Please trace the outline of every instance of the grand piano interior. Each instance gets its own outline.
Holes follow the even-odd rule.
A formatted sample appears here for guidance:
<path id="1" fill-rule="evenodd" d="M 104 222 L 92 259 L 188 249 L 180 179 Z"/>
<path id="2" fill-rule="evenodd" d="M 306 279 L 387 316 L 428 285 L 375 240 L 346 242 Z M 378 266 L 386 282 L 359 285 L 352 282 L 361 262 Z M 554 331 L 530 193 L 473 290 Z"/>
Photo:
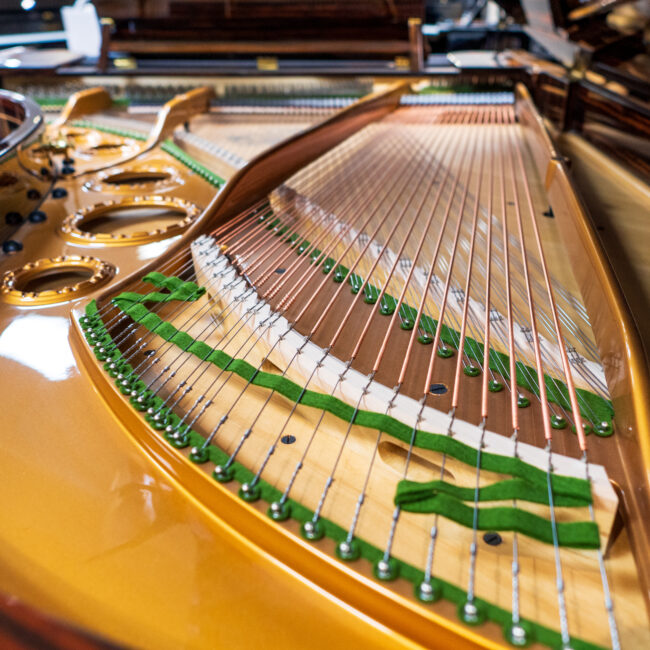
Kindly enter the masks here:
<path id="1" fill-rule="evenodd" d="M 1 460 L 0 645 L 14 648 L 486 647 L 638 648 L 650 646 L 650 394 L 648 374 L 650 332 L 650 6 L 622 0 L 266 0 L 3 0 L 0 5 L 0 319 Z"/>

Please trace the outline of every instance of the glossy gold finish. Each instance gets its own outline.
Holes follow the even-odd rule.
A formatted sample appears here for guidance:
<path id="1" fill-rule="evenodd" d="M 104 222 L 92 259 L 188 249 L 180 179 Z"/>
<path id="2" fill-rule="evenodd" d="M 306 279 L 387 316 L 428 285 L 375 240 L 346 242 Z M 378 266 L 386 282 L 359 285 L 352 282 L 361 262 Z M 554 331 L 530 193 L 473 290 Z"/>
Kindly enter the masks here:
<path id="1" fill-rule="evenodd" d="M 12 408 L 0 411 L 3 440 L 0 468 L 6 488 L 0 492 L 0 509 L 7 523 L 0 532 L 0 579 L 4 589 L 42 610 L 113 640 L 124 646 L 165 650 L 212 648 L 308 648 L 327 650 L 341 646 L 342 638 L 352 647 L 391 650 L 421 647 L 336 600 L 323 588 L 304 579 L 246 540 L 239 531 L 217 514 L 207 512 L 182 489 L 177 477 L 153 461 L 110 414 L 68 342 L 68 307 L 55 306 L 34 320 L 22 313 L 24 330 L 49 338 L 49 346 L 59 346 L 59 354 L 35 361 L 8 354 L 8 341 L 15 341 L 16 327 L 0 336 L 3 371 L 0 375 L 0 390 L 12 396 Z M 19 313 L 5 310 L 0 316 L 0 327 L 3 331 Z M 36 353 L 44 349 L 26 336 L 23 345 L 31 345 Z"/>
<path id="2" fill-rule="evenodd" d="M 99 87 L 95 87 L 76 92 L 69 98 L 59 116 L 48 128 L 49 131 L 55 133 L 63 126 L 73 120 L 91 114 L 110 108 L 112 104 L 112 100 L 109 93 L 103 88 Z"/>
<path id="3" fill-rule="evenodd" d="M 194 205 L 180 198 L 167 198 L 155 195 L 144 197 L 133 197 L 117 201 L 108 201 L 81 209 L 64 220 L 61 229 L 63 237 L 72 243 L 95 244 L 106 246 L 125 246 L 140 245 L 158 241 L 178 235 L 185 231 L 199 215 L 199 209 Z M 145 216 L 147 209 L 167 209 L 171 212 L 180 212 L 184 215 L 177 222 L 147 231 L 136 231 L 127 233 L 91 232 L 84 228 L 94 222 L 121 211 L 142 212 Z"/>
<path id="4" fill-rule="evenodd" d="M 414 647 L 430 647 L 434 637 L 440 647 L 497 649 L 504 646 L 498 640 L 501 632 L 495 624 L 477 628 L 465 626 L 457 620 L 453 605 L 433 609 L 419 603 L 412 597 L 412 585 L 403 579 L 388 587 L 374 579 L 369 565 L 363 561 L 347 564 L 334 558 L 334 543 L 327 539 L 315 544 L 301 538 L 298 525 L 283 526 L 275 524 L 266 515 L 264 503 L 247 503 L 241 499 L 232 483 L 223 485 L 216 483 L 212 477 L 175 450 L 157 434 L 153 434 L 147 424 L 118 391 L 98 365 L 74 321 L 72 331 L 72 345 L 85 370 L 92 379 L 108 408 L 121 422 L 122 427 L 151 458 L 169 471 L 179 490 L 188 498 L 200 504 L 232 530 L 240 542 L 272 558 L 292 574 L 296 574 L 309 584 L 317 585 L 350 610 L 363 613 L 363 617 L 379 622 L 399 648 L 407 638 Z"/>
<path id="5" fill-rule="evenodd" d="M 157 119 L 150 132 L 142 148 L 134 153 L 110 164 L 85 170 L 76 176 L 84 176 L 91 173 L 96 173 L 117 165 L 122 165 L 147 153 L 152 150 L 173 132 L 174 128 L 189 121 L 192 116 L 209 110 L 210 102 L 214 94 L 213 88 L 201 87 L 175 97 L 166 103 L 158 114 Z"/>
<path id="6" fill-rule="evenodd" d="M 56 258 L 39 259 L 12 271 L 4 272 L 0 286 L 0 299 L 5 302 L 24 306 L 49 305 L 80 298 L 98 289 L 112 278 L 115 273 L 115 268 L 111 265 L 96 258 L 85 256 L 61 256 Z M 31 291 L 21 288 L 27 286 L 36 279 L 43 279 L 62 273 L 85 271 L 89 274 L 88 278 L 79 282 L 56 289 L 47 289 L 39 291 Z"/>

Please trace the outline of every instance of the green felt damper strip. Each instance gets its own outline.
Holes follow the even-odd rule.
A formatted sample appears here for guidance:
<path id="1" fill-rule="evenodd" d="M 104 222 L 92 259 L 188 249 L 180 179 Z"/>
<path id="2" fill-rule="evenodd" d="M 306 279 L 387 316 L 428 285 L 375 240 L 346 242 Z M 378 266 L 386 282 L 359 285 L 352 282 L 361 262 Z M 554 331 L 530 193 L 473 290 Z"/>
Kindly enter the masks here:
<path id="1" fill-rule="evenodd" d="M 613 417 L 613 407 L 609 401 L 594 393 L 577 387 L 576 391 L 582 416 L 591 421 L 610 423 Z M 571 411 L 571 406 L 568 389 L 565 383 L 556 378 L 545 375 L 544 379 L 547 391 L 548 400 L 557 404 L 566 410 Z M 516 382 L 518 386 L 527 390 L 539 397 L 540 393 L 537 383 L 537 373 L 535 369 L 517 360 L 516 364 Z M 471 360 L 482 363 L 484 358 L 484 348 L 483 344 L 466 335 L 464 345 L 464 352 Z M 492 371 L 503 374 L 505 369 L 509 369 L 509 356 L 501 352 L 491 349 L 489 355 L 489 366 Z M 460 339 L 460 333 L 444 324 L 439 339 L 445 344 L 457 350 Z M 434 337 L 438 326 L 438 320 L 422 314 L 419 325 L 422 330 Z M 417 309 L 403 303 L 400 307 L 402 318 L 415 322 L 417 315 Z M 391 296 L 387 296 L 396 304 L 396 300 Z"/>
<path id="2" fill-rule="evenodd" d="M 105 125 L 83 120 L 77 120 L 70 123 L 74 126 L 80 128 L 85 128 L 107 133 L 121 137 L 135 139 L 135 140 L 144 141 L 147 139 L 147 135 L 141 132 Z"/>
<path id="3" fill-rule="evenodd" d="M 477 530 L 513 531 L 526 535 L 548 544 L 554 544 L 552 525 L 550 521 L 521 508 L 497 506 L 499 507 L 478 508 Z M 439 490 L 424 500 L 399 502 L 399 491 L 395 498 L 395 503 L 400 505 L 403 510 L 416 513 L 439 514 L 468 528 L 472 528 L 475 509 L 464 504 L 453 496 Z M 589 520 L 578 522 L 556 522 L 556 527 L 559 546 L 576 548 L 595 549 L 600 545 L 597 525 Z"/>
<path id="4" fill-rule="evenodd" d="M 206 288 L 200 287 L 192 282 L 186 282 L 174 276 L 170 277 L 165 276 L 157 272 L 152 272 L 143 278 L 143 281 L 168 290 L 169 293 L 152 292 L 144 295 L 136 293 L 128 292 L 121 294 L 118 298 L 125 301 L 138 302 L 149 302 L 162 303 L 175 300 L 184 301 L 194 301 L 201 297 L 206 292 Z"/>
<path id="5" fill-rule="evenodd" d="M 147 310 L 143 297 L 138 294 L 123 294 L 114 299 L 119 308 L 133 319 L 163 338 L 200 359 L 212 363 L 221 369 L 236 373 L 248 382 L 274 390 L 295 402 L 331 412 L 349 422 L 355 414 L 355 409 L 332 396 L 305 390 L 287 378 L 260 371 L 244 360 L 234 359 L 222 351 L 213 349 L 205 343 L 196 341 L 187 333 L 178 331 L 174 326 Z M 514 529 L 543 541 L 548 541 L 547 528 L 541 524 L 544 520 L 532 519 L 519 509 L 501 508 L 496 512 L 500 517 L 504 511 L 513 510 L 512 516 L 522 522 L 504 518 L 501 528 L 493 518 L 488 518 L 491 527 L 502 530 Z M 552 479 L 554 491 L 557 487 L 559 499 L 568 504 L 574 504 L 577 496 L 581 505 L 589 504 L 591 496 L 588 483 L 579 479 L 553 475 Z M 524 481 L 517 484 L 507 483 L 505 489 L 511 499 L 514 493 L 520 500 L 527 500 L 532 493 L 536 502 L 544 502 L 546 487 L 546 473 L 539 470 L 538 480 L 529 483 L 532 467 L 527 466 L 528 471 L 523 474 Z M 364 411 L 356 411 L 355 424 L 388 431 L 395 423 L 403 428 L 396 437 L 403 439 L 410 438 L 411 429 L 386 415 Z M 597 547 L 599 543 L 597 528 L 593 527 L 590 539 L 586 539 L 584 527 L 567 524 L 563 531 L 561 544 L 569 546 Z M 435 507 L 449 509 L 453 504 L 458 513 L 440 512 L 459 523 L 468 522 L 461 503 L 455 496 L 445 499 L 437 499 Z M 504 465 L 498 461 L 517 460 L 498 456 L 490 459 L 487 453 L 482 455 L 481 467 L 488 469 L 491 461 Z M 446 436 L 418 432 L 418 436 L 436 437 L 446 442 L 459 444 L 476 454 L 475 450 Z M 529 486 L 524 490 L 517 490 L 523 483 Z M 451 447 L 446 453 L 454 455 Z M 568 482 L 569 494 L 565 492 Z M 572 491 L 580 486 L 578 492 Z M 565 496 L 569 497 L 568 501 L 564 501 Z M 504 471 L 502 467 L 495 471 Z"/>
<path id="6" fill-rule="evenodd" d="M 560 647 L 562 643 L 561 635 L 556 631 L 530 620 L 520 619 L 531 631 L 530 640 L 554 648 Z M 500 625 L 504 630 L 505 638 L 513 617 L 510 612 L 480 598 L 476 598 L 475 603 L 485 614 L 486 619 Z M 433 577 L 435 584 L 440 591 L 442 598 L 459 606 L 467 602 L 467 593 L 459 587 L 441 579 Z M 399 575 L 416 586 L 424 580 L 424 572 L 408 563 L 394 557 Z M 98 339 L 110 338 L 99 316 L 96 303 L 93 299 L 86 307 L 86 314 L 89 319 Z M 313 519 L 314 512 L 290 498 L 286 501 L 291 518 L 301 524 Z M 338 544 L 346 539 L 347 531 L 328 519 L 321 517 L 320 521 L 326 536 Z M 383 551 L 362 539 L 356 538 L 360 553 L 360 557 L 374 564 L 382 558 Z M 259 479 L 258 483 L 260 498 L 269 504 L 278 501 L 282 493 L 263 479 Z M 254 473 L 235 461 L 231 466 L 233 479 L 241 485 L 251 482 L 254 478 Z M 228 461 L 229 455 L 214 445 L 208 445 L 209 461 L 215 465 L 223 465 Z M 571 644 L 574 650 L 603 650 L 602 646 L 572 637 Z M 188 444 L 194 447 L 201 447 L 205 442 L 205 437 L 193 430 L 188 432 Z M 127 374 L 133 370 L 124 360 L 118 351 L 113 359 L 119 363 Z M 154 408 L 162 407 L 162 399 L 154 396 L 153 403 Z M 173 426 L 180 424 L 180 418 L 172 413 L 170 417 Z"/>
<path id="7" fill-rule="evenodd" d="M 68 101 L 69 97 L 32 97 L 42 108 L 46 107 L 50 107 L 59 109 L 65 106 Z M 129 98 L 112 98 L 112 102 L 113 106 L 125 107 L 129 106 L 130 102 Z"/>
<path id="8" fill-rule="evenodd" d="M 462 487 L 440 480 L 421 482 L 403 479 L 398 483 L 395 498 L 395 504 L 406 507 L 411 511 L 428 512 L 427 507 L 428 500 L 435 497 L 439 493 L 445 493 L 461 501 L 475 501 L 475 487 Z M 509 501 L 514 499 L 549 505 L 548 493 L 522 479 L 515 478 L 504 480 L 478 488 L 478 502 L 493 501 Z M 580 496 L 571 496 L 560 494 L 554 494 L 553 502 L 556 507 L 586 507 L 591 501 Z"/>
<path id="9" fill-rule="evenodd" d="M 219 188 L 224 186 L 227 182 L 222 177 L 207 168 L 196 160 L 169 139 L 162 144 L 161 149 L 175 158 L 180 162 L 197 174 L 203 178 L 212 185 Z"/>

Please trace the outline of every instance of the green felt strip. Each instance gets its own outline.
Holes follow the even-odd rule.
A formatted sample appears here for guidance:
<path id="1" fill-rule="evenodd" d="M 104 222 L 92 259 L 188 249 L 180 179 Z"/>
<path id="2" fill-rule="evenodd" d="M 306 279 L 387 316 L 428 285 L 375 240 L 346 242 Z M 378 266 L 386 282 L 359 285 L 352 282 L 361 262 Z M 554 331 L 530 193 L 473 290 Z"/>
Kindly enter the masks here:
<path id="1" fill-rule="evenodd" d="M 614 413 L 611 402 L 592 392 L 576 387 L 576 392 L 581 413 L 584 418 L 596 425 L 603 423 L 611 424 Z M 342 265 L 337 266 L 334 258 L 317 259 L 316 264 L 321 265 L 324 273 L 330 273 L 335 266 L 338 277 L 346 277 L 353 293 L 357 293 L 363 285 L 364 301 L 370 304 L 375 304 L 381 292 L 380 288 L 368 283 L 364 284 L 363 278 Z M 544 375 L 548 400 L 568 411 L 572 411 L 568 388 L 560 379 Z M 516 365 L 516 382 L 518 386 L 540 397 L 537 370 L 517 360 Z M 490 348 L 489 359 L 489 366 L 491 370 L 503 375 L 509 373 L 509 358 L 506 354 Z M 482 364 L 484 359 L 484 345 L 467 335 L 464 342 L 464 353 L 473 361 Z M 441 342 L 457 350 L 460 340 L 460 333 L 444 324 L 440 334 Z M 403 322 L 409 320 L 410 330 L 415 324 L 419 310 L 403 302 L 398 309 Z M 417 326 L 434 338 L 438 325 L 438 321 L 423 313 Z M 394 296 L 384 293 L 380 313 L 390 315 L 395 311 L 398 301 Z M 299 255 L 309 248 L 310 242 L 305 239 L 297 251 Z M 599 435 L 606 436 L 613 432 L 613 428 L 605 427 L 600 429 Z"/>
<path id="2" fill-rule="evenodd" d="M 31 98 L 38 103 L 41 108 L 51 107 L 54 109 L 59 109 L 65 106 L 69 98 L 67 97 L 32 97 Z M 127 107 L 130 103 L 129 98 L 112 98 L 112 102 L 113 106 Z"/>
<path id="3" fill-rule="evenodd" d="M 113 127 L 107 125 L 97 124 L 93 122 L 81 120 L 72 121 L 72 125 L 79 128 L 85 128 L 107 133 L 121 137 L 144 141 L 147 139 L 147 134 L 143 134 L 142 132 Z"/>
<path id="4" fill-rule="evenodd" d="M 611 423 L 614 414 L 611 402 L 589 391 L 578 388 L 576 390 L 582 416 L 596 424 L 603 422 Z M 572 411 L 568 389 L 565 383 L 556 378 L 545 375 L 544 379 L 547 391 L 548 400 L 559 405 L 565 410 Z M 516 365 L 516 382 L 518 386 L 527 390 L 539 397 L 540 393 L 538 385 L 537 373 L 535 369 L 517 360 Z M 482 364 L 484 357 L 484 345 L 471 337 L 465 336 L 464 351 L 468 358 Z M 509 356 L 491 348 L 489 356 L 489 366 L 492 371 L 504 374 L 509 368 Z M 445 344 L 457 350 L 460 339 L 459 332 L 443 324 L 439 339 Z M 438 321 L 426 315 L 422 315 L 419 324 L 420 328 L 434 338 L 438 325 Z M 407 319 L 414 323 L 417 317 L 417 309 L 403 303 L 400 307 L 400 313 L 403 319 Z M 396 306 L 397 300 L 391 296 L 384 295 Z"/>
<path id="5" fill-rule="evenodd" d="M 556 648 L 562 645 L 561 635 L 556 631 L 530 620 L 521 618 L 521 622 L 531 630 L 530 641 L 539 643 L 551 648 Z M 480 598 L 476 598 L 475 603 L 485 613 L 486 619 L 503 627 L 506 638 L 508 628 L 512 621 L 512 615 L 508 611 Z M 464 590 L 446 581 L 433 577 L 434 584 L 440 590 L 442 598 L 459 606 L 466 602 L 467 594 Z M 420 584 L 424 578 L 424 572 L 399 558 L 394 558 L 400 576 L 416 586 Z M 289 497 L 287 501 L 290 517 L 301 524 L 313 519 L 314 512 Z M 99 316 L 96 303 L 93 299 L 86 307 L 86 313 L 98 338 L 110 338 Z M 336 543 L 344 541 L 347 536 L 347 531 L 330 520 L 320 517 L 325 535 Z M 383 551 L 362 539 L 356 538 L 362 558 L 374 564 L 382 558 Z M 280 500 L 281 492 L 263 479 L 259 479 L 260 497 L 268 504 Z M 241 485 L 252 482 L 255 473 L 235 461 L 231 466 L 233 471 L 233 479 Z M 223 465 L 228 461 L 229 455 L 211 443 L 207 447 L 209 459 L 214 465 Z M 604 650 L 601 646 L 573 637 L 570 642 L 574 650 Z M 193 430 L 188 433 L 188 443 L 193 447 L 202 447 L 206 442 L 205 438 Z M 133 370 L 117 351 L 115 360 L 128 375 Z M 172 413 L 170 416 L 173 427 L 180 423 L 180 418 Z M 154 396 L 153 403 L 154 408 L 162 407 L 162 399 Z"/>
<path id="6" fill-rule="evenodd" d="M 509 531 L 517 532 L 551 545 L 554 543 L 552 525 L 550 521 L 521 508 L 497 506 L 478 509 L 477 530 Z M 437 513 L 468 528 L 473 527 L 475 509 L 466 505 L 451 495 L 438 492 L 424 501 L 406 502 L 400 505 L 404 511 L 419 513 Z M 578 522 L 556 522 L 558 544 L 563 547 L 599 549 L 600 543 L 597 525 L 591 521 L 580 521 Z"/>
<path id="7" fill-rule="evenodd" d="M 157 272 L 152 272 L 143 278 L 143 281 L 168 290 L 169 293 L 152 292 L 148 294 L 140 294 L 132 292 L 126 292 L 117 297 L 123 302 L 140 303 L 149 302 L 162 303 L 175 300 L 184 301 L 194 301 L 201 297 L 207 290 L 201 287 L 192 282 L 186 282 L 174 276 L 170 277 L 165 276 Z"/>
<path id="8" fill-rule="evenodd" d="M 204 342 L 194 340 L 189 334 L 177 330 L 174 326 L 148 310 L 140 294 L 122 294 L 113 300 L 121 310 L 149 330 L 202 360 L 206 360 L 223 370 L 236 373 L 246 381 L 275 391 L 293 401 L 300 400 L 301 404 L 330 412 L 346 422 L 350 422 L 353 416 L 355 424 L 382 431 L 409 444 L 413 431 L 411 427 L 385 414 L 362 410 L 355 411 L 353 407 L 333 396 L 305 389 L 286 377 L 261 371 L 242 359 L 234 359 L 223 351 L 213 349 Z M 483 452 L 481 456 L 481 469 L 506 474 L 522 479 L 537 494 L 536 501 L 543 502 L 547 488 L 547 473 L 526 463 L 519 458 L 504 456 Z M 449 436 L 421 431 L 417 431 L 414 437 L 414 446 L 445 453 L 471 466 L 477 467 L 477 450 Z M 591 492 L 588 480 L 554 474 L 551 479 L 553 491 L 559 498 L 577 499 L 582 504 L 591 503 Z M 516 498 L 527 500 L 526 493 L 521 493 Z"/>
<path id="9" fill-rule="evenodd" d="M 203 178 L 213 186 L 220 188 L 226 184 L 226 180 L 203 165 L 174 143 L 168 139 L 161 146 L 162 150 L 171 155 L 184 165 Z"/>
<path id="10" fill-rule="evenodd" d="M 395 503 L 401 506 L 408 507 L 409 511 L 434 512 L 427 509 L 429 500 L 433 498 L 440 493 L 444 493 L 462 501 L 475 501 L 475 488 L 458 486 L 441 480 L 434 480 L 426 482 L 419 482 L 405 479 L 398 483 L 395 498 Z M 478 495 L 478 501 L 510 501 L 514 499 L 549 505 L 548 492 L 521 479 L 514 478 L 504 480 L 479 488 Z M 553 502 L 556 507 L 583 507 L 589 505 L 590 499 L 562 494 L 554 494 Z"/>

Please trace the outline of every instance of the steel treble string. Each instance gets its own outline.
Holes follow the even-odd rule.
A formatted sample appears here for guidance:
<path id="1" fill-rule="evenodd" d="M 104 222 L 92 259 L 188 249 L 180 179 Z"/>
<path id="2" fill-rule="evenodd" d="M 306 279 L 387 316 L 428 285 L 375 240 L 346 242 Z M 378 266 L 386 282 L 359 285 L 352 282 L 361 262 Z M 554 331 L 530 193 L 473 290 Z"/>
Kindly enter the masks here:
<path id="1" fill-rule="evenodd" d="M 575 420 L 576 432 L 585 464 L 586 479 L 589 480 L 587 444 L 573 379 L 571 366 L 569 362 L 557 312 L 552 284 L 535 215 L 528 178 L 524 174 L 524 189 L 536 244 L 541 262 L 555 329 L 560 349 L 562 363 L 572 409 Z M 610 635 L 614 647 L 619 648 L 618 631 L 614 614 L 614 609 L 601 550 L 598 547 L 597 551 L 605 604 L 610 630 Z M 553 492 L 551 482 L 552 460 L 551 440 L 549 436 L 548 444 L 549 458 L 549 470 L 547 474 L 547 480 L 552 520 L 554 515 Z M 556 543 L 557 531 L 554 526 L 554 543 L 558 568 L 558 596 L 564 599 L 564 586 L 559 557 L 559 549 Z M 568 646 L 568 623 L 563 620 L 562 602 L 560 602 L 560 615 L 562 623 L 563 642 Z M 516 149 L 517 159 L 522 169 L 524 165 L 520 143 L 516 140 Z M 593 506 L 591 503 L 589 507 L 591 521 L 595 521 Z M 566 609 L 563 614 L 566 618 Z"/>
<path id="2" fill-rule="evenodd" d="M 262 466 L 256 473 L 256 477 L 259 477 L 266 463 L 275 449 L 275 445 L 272 444 L 264 459 Z M 280 504 L 278 507 L 282 507 L 285 502 L 292 484 L 300 467 L 297 467 L 291 480 L 290 485 L 285 492 Z M 308 450 L 311 442 L 314 438 L 324 414 L 324 411 L 320 419 L 311 435 L 305 451 L 305 454 Z M 345 373 L 350 366 L 351 361 L 346 365 L 346 369 L 344 372 L 338 379 L 332 393 L 334 393 L 339 383 L 343 380 Z M 319 363 L 320 365 L 329 352 L 337 336 L 335 333 L 335 336 L 332 340 L 332 344 L 325 349 L 325 352 Z M 345 254 L 349 248 L 349 245 L 344 252 L 345 253 L 340 254 L 338 261 L 334 265 L 334 269 L 344 258 Z M 321 321 L 320 321 L 315 325 L 313 326 L 309 335 L 308 336 L 308 340 L 312 336 Z M 281 430 L 285 430 L 284 429 L 295 409 L 295 404 L 290 414 Z M 367 247 L 374 236 L 374 234 L 368 237 L 368 240 L 362 251 L 367 249 Z M 318 293 L 317 291 L 313 293 L 306 306 L 308 306 L 310 302 L 314 300 Z M 236 452 L 238 452 L 244 442 L 243 437 L 239 445 L 237 447 Z M 379 226 L 376 229 L 376 233 L 385 220 L 385 216 L 380 222 Z M 301 314 L 294 321 L 298 321 L 306 309 L 302 309 Z M 349 314 L 344 317 L 344 323 L 349 318 Z M 313 371 L 307 383 L 309 383 L 314 374 Z M 391 229 L 391 233 L 395 233 L 396 228 Z M 355 297 L 355 300 L 360 294 L 360 290 Z M 324 313 L 327 313 L 329 308 L 325 308 Z M 351 273 L 354 269 L 355 263 L 350 272 Z M 233 457 L 230 458 L 229 462 L 231 462 Z M 387 216 L 391 211 L 387 211 Z M 415 195 L 414 191 L 411 196 Z M 361 258 L 357 258 L 358 261 Z"/>

